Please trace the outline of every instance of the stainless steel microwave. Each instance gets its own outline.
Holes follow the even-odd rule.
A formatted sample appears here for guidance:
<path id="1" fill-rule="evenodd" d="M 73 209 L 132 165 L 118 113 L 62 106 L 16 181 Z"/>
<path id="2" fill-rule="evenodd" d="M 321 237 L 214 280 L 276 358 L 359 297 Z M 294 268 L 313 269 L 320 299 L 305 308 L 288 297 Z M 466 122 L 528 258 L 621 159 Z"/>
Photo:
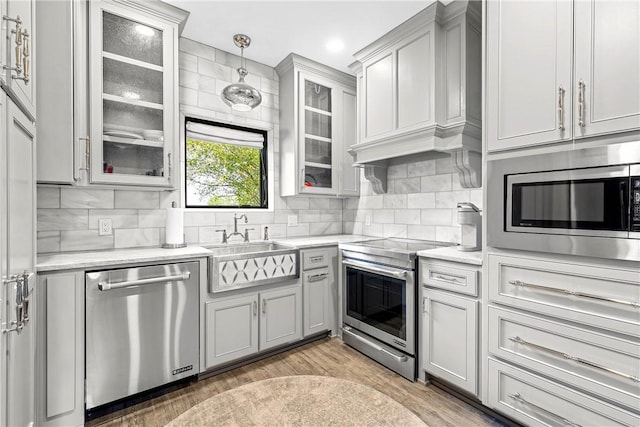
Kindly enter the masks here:
<path id="1" fill-rule="evenodd" d="M 489 247 L 506 248 L 640 261 L 640 141 L 563 152 L 494 160 L 488 161 L 487 202 L 487 218 L 496 220 L 487 222 L 487 240 Z"/>

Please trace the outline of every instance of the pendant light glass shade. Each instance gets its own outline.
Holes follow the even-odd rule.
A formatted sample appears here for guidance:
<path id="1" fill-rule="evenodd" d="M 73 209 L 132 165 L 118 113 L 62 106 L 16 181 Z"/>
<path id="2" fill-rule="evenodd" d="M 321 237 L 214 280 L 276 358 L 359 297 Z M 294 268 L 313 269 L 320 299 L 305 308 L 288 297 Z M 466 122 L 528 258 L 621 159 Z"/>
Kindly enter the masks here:
<path id="1" fill-rule="evenodd" d="M 244 79 L 248 72 L 244 66 L 245 62 L 243 52 L 245 47 L 249 47 L 251 39 L 247 36 L 242 34 L 236 34 L 233 39 L 235 44 L 241 48 L 241 64 L 237 71 L 239 75 L 239 82 L 231 84 L 224 88 L 221 94 L 222 100 L 234 110 L 247 112 L 258 106 L 262 102 L 262 97 L 259 91 L 253 87 L 245 83 Z"/>

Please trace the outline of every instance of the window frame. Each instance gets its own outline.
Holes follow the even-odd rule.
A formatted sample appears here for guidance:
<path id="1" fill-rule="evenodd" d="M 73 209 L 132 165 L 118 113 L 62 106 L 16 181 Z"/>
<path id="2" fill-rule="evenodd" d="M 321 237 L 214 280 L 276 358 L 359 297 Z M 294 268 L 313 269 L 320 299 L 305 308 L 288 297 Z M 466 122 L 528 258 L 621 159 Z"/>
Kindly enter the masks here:
<path id="1" fill-rule="evenodd" d="M 182 137 L 180 142 L 182 155 L 183 165 L 182 172 L 183 172 L 180 190 L 184 193 L 182 198 L 184 208 L 192 211 L 199 210 L 209 212 L 216 210 L 227 212 L 231 210 L 237 210 L 268 211 L 272 210 L 269 202 L 271 198 L 271 187 L 269 179 L 270 164 L 269 147 L 269 135 L 270 131 L 255 127 L 242 126 L 226 122 L 204 119 L 191 114 L 183 114 L 183 122 L 181 128 Z M 204 205 L 188 206 L 187 203 L 187 124 L 190 122 L 259 134 L 263 136 L 263 146 L 261 151 L 260 160 L 261 179 L 260 182 L 261 206 L 243 206 L 239 205 L 229 206 L 208 206 Z"/>

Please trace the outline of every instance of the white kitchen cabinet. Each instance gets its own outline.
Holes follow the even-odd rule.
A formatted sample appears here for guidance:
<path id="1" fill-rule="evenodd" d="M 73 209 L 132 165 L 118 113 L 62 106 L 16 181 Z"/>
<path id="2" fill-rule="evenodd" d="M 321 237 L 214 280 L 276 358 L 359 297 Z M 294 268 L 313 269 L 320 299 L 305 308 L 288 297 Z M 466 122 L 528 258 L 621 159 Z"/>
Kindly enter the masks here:
<path id="1" fill-rule="evenodd" d="M 178 86 L 177 81 L 177 47 L 178 27 L 177 23 L 158 18 L 151 10 L 142 10 L 112 2 L 89 2 L 89 71 L 90 93 L 90 137 L 91 141 L 90 168 L 91 182 L 102 183 L 171 187 L 173 173 L 177 163 L 175 156 L 178 138 L 177 119 Z"/>
<path id="2" fill-rule="evenodd" d="M 477 397 L 478 390 L 478 300 L 432 289 L 426 287 L 423 291 L 423 362 L 424 370 L 430 374 L 443 379 Z"/>
<path id="3" fill-rule="evenodd" d="M 574 35 L 575 53 L 573 92 L 573 100 L 578 116 L 573 124 L 575 138 L 592 136 L 640 129 L 640 3 L 632 0 L 612 2 L 589 0 L 574 2 Z M 580 115 L 581 91 L 583 107 Z"/>
<path id="4" fill-rule="evenodd" d="M 300 286 L 289 287 L 271 290 L 260 293 L 261 306 L 260 333 L 260 351 L 302 339 L 302 292 Z"/>
<path id="5" fill-rule="evenodd" d="M 88 172 L 89 168 L 88 107 L 88 65 L 87 32 L 88 5 L 85 1 L 59 0 L 36 3 L 37 30 L 40 35 L 37 41 L 37 60 L 36 66 L 39 98 L 45 100 L 55 100 L 55 102 L 46 101 L 37 103 L 39 144 L 37 152 L 37 181 L 43 183 L 68 184 L 85 184 L 89 182 Z"/>
<path id="6" fill-rule="evenodd" d="M 280 79 L 280 133 L 281 173 L 280 177 L 281 195 L 285 196 L 306 195 L 359 196 L 359 171 L 352 166 L 353 160 L 346 150 L 355 142 L 356 134 L 356 82 L 354 77 L 290 53 L 276 68 Z"/>
<path id="7" fill-rule="evenodd" d="M 79 426 L 84 424 L 84 307 L 84 271 L 70 271 L 66 272 L 41 274 L 38 279 L 39 297 L 43 303 L 38 306 L 38 349 L 36 367 L 38 381 L 37 392 L 37 425 L 46 426 Z"/>
<path id="8" fill-rule="evenodd" d="M 206 304 L 206 367 L 208 368 L 257 353 L 259 349 L 258 340 L 258 293 L 253 293 L 234 297 L 230 299 L 223 299 L 211 302 Z"/>
<path id="9" fill-rule="evenodd" d="M 0 174 L 0 211 L 1 215 L 0 242 L 0 270 L 3 280 L 0 296 L 2 303 L 0 308 L 1 328 L 8 330 L 2 332 L 0 350 L 0 425 L 28 425 L 34 422 L 34 399 L 35 327 L 38 292 L 34 278 L 27 281 L 29 292 L 28 301 L 28 311 L 24 312 L 24 322 L 18 318 L 17 308 L 18 299 L 17 290 L 26 288 L 20 283 L 21 277 L 26 277 L 35 270 L 35 125 L 11 98 L 0 91 L 0 108 L 2 139 L 0 146 Z M 22 325 L 21 334 L 11 330 Z M 24 311 L 27 303 L 22 303 Z"/>
<path id="10" fill-rule="evenodd" d="M 558 0 L 549 2 L 522 2 L 500 1 L 487 3 L 487 84 L 486 99 L 489 151 L 495 151 L 553 143 L 584 137 L 636 130 L 640 128 L 640 81 L 637 77 L 640 71 L 640 7 L 637 2 L 576 1 L 572 2 Z"/>
<path id="11" fill-rule="evenodd" d="M 572 5 L 570 1 L 557 0 L 548 2 L 522 2 L 500 1 L 487 3 L 487 125 L 490 151 L 572 139 L 571 127 L 573 110 L 571 101 L 573 88 L 571 72 L 572 64 Z M 564 108 L 559 108 L 562 101 Z"/>
<path id="12" fill-rule="evenodd" d="M 596 260 L 582 257 L 552 257 L 539 254 L 500 251 L 488 254 L 488 290 L 487 327 L 489 366 L 487 395 L 482 403 L 526 423 L 549 419 L 546 410 L 581 424 L 586 420 L 595 426 L 605 422 L 601 415 L 622 424 L 633 421 L 630 425 L 638 425 L 640 362 L 640 314 L 637 309 L 640 285 L 640 264 L 635 261 Z M 590 411 L 565 412 L 571 405 L 564 402 L 559 407 L 556 399 L 571 399 L 579 395 L 594 395 L 592 404 L 582 405 Z M 544 384 L 539 380 L 544 377 L 549 378 Z M 500 371 L 499 377 L 492 369 Z M 521 372 L 514 367 L 524 368 Z"/>
<path id="13" fill-rule="evenodd" d="M 555 382 L 494 359 L 490 357 L 488 365 L 489 391 L 489 401 L 487 405 L 505 414 L 524 425 L 552 426 L 556 425 L 583 426 L 639 426 L 640 418 L 637 414 L 621 409 L 588 395 L 564 386 Z"/>
<path id="14" fill-rule="evenodd" d="M 337 333 L 338 303 L 338 291 L 337 276 L 338 254 L 337 246 L 314 248 L 301 250 L 300 254 L 302 261 L 303 311 L 303 336 L 307 337 L 317 333 L 330 331 L 333 336 Z"/>
<path id="15" fill-rule="evenodd" d="M 328 268 L 321 268 L 303 273 L 303 336 L 306 337 L 316 333 L 326 331 L 331 329 L 329 318 L 330 310 L 330 280 Z"/>
<path id="16" fill-rule="evenodd" d="M 419 340 L 421 351 L 420 369 L 428 375 L 443 380 L 476 397 L 480 394 L 479 379 L 480 326 L 479 309 L 480 269 L 477 265 L 420 257 L 419 262 L 419 270 L 420 296 L 422 300 L 421 330 Z"/>
<path id="17" fill-rule="evenodd" d="M 386 192 L 386 167 L 389 159 L 432 151 L 451 153 L 454 165 L 460 173 L 461 186 L 478 188 L 481 184 L 480 164 L 481 142 L 481 14 L 479 2 L 457 1 L 446 6 L 439 2 L 434 3 L 383 36 L 354 54 L 362 69 L 362 79 L 358 122 L 361 127 L 358 140 L 351 148 L 358 164 L 365 166 L 365 177 L 370 180 L 376 193 Z"/>
<path id="18" fill-rule="evenodd" d="M 2 0 L 0 4 L 0 9 L 3 19 L 0 32 L 0 37 L 3 41 L 0 45 L 0 64 L 3 68 L 0 73 L 0 85 L 7 92 L 26 114 L 29 120 L 34 121 L 36 117 L 35 86 L 35 37 L 36 33 L 35 0 Z"/>
<path id="19" fill-rule="evenodd" d="M 178 148 L 177 104 L 178 100 L 178 46 L 179 27 L 186 17 L 186 12 L 162 2 L 108 0 L 91 2 L 63 0 L 36 4 L 37 14 L 47 18 L 39 21 L 38 30 L 43 33 L 38 56 L 39 68 L 43 74 L 39 80 L 43 96 L 59 101 L 39 104 L 39 110 L 44 119 L 38 126 L 44 136 L 38 164 L 38 181 L 42 183 L 127 185 L 172 188 L 176 185 L 175 153 Z"/>
<path id="20" fill-rule="evenodd" d="M 302 338 L 302 293 L 300 285 L 286 286 L 258 292 L 247 292 L 228 297 L 217 298 L 205 304 L 205 338 L 206 342 L 205 359 L 205 369 L 216 367 L 257 353 L 281 345 L 297 341 Z"/>

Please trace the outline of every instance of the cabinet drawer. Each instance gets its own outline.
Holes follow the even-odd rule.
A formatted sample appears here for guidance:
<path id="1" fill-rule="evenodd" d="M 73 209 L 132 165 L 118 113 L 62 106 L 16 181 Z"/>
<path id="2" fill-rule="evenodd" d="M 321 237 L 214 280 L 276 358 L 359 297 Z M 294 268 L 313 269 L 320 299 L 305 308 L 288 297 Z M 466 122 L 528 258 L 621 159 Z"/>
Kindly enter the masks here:
<path id="1" fill-rule="evenodd" d="M 640 423 L 640 417 L 632 413 L 546 379 L 490 358 L 489 363 L 489 378 L 488 405 L 493 408 L 526 425 L 555 425 L 606 426 L 613 425 L 636 426 Z"/>
<path id="2" fill-rule="evenodd" d="M 302 266 L 304 271 L 317 268 L 325 267 L 329 267 L 330 260 L 329 249 L 323 248 L 324 249 L 312 250 L 306 250 L 302 251 L 303 266 Z"/>
<path id="3" fill-rule="evenodd" d="M 461 267 L 458 263 L 435 262 L 421 259 L 419 265 L 420 273 L 420 284 L 469 295 L 478 296 L 478 279 L 479 273 L 478 269 L 474 269 Z"/>
<path id="4" fill-rule="evenodd" d="M 489 306 L 489 351 L 495 355 L 571 384 L 640 412 L 640 344 L 638 343 L 577 327 L 569 326 L 562 323 L 495 307 Z"/>
<path id="5" fill-rule="evenodd" d="M 531 257 L 523 258 L 512 256 L 489 254 L 489 297 L 491 301 L 539 312 L 573 321 L 635 336 L 640 336 L 640 274 L 636 265 L 627 269 L 613 267 L 553 261 Z"/>

